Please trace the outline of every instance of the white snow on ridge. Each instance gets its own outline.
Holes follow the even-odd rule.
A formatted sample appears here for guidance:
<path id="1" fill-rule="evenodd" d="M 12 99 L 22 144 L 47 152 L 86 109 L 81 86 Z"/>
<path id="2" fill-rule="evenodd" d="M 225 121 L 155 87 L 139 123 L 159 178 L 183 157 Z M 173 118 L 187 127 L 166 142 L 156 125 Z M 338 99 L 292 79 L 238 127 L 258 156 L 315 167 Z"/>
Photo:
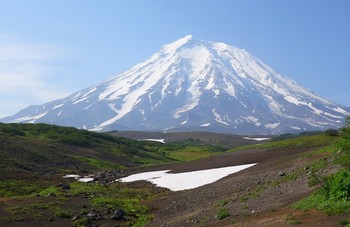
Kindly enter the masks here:
<path id="1" fill-rule="evenodd" d="M 16 119 L 10 122 L 13 123 L 25 122 L 27 121 L 29 123 L 35 123 L 35 119 L 36 120 L 46 115 L 48 113 L 46 112 L 39 114 L 35 116 L 28 116 L 21 118 Z"/>
<path id="2" fill-rule="evenodd" d="M 270 124 L 266 124 L 265 127 L 270 129 L 274 129 L 280 125 L 280 123 L 268 123 Z"/>
<path id="3" fill-rule="evenodd" d="M 345 115 L 349 115 L 349 113 L 343 109 L 339 107 L 335 108 L 332 109 L 337 112 Z"/>
<path id="4" fill-rule="evenodd" d="M 301 128 L 296 126 L 291 126 L 290 128 L 294 129 L 295 130 L 301 130 Z"/>
<path id="5" fill-rule="evenodd" d="M 200 127 L 206 127 L 210 126 L 211 123 L 204 123 L 206 124 L 201 124 Z"/>
<path id="6" fill-rule="evenodd" d="M 259 119 L 253 116 L 246 116 L 248 117 L 243 117 L 243 119 L 247 120 L 249 122 L 253 123 L 253 124 L 258 127 L 262 124 L 259 122 Z"/>
<path id="7" fill-rule="evenodd" d="M 168 173 L 170 170 L 155 171 L 136 174 L 123 178 L 116 180 L 123 182 L 130 182 L 144 180 L 148 181 L 160 187 L 168 188 L 173 191 L 178 191 L 191 189 L 215 182 L 231 174 L 236 173 L 245 169 L 253 166 L 258 163 L 249 164 L 227 167 L 204 170 L 195 171 L 180 173 Z"/>
<path id="8" fill-rule="evenodd" d="M 299 106 L 302 102 L 301 102 L 296 98 L 292 96 L 285 96 L 284 99 L 290 103 L 294 104 Z"/>
<path id="9" fill-rule="evenodd" d="M 330 117 L 339 119 L 343 119 L 343 117 L 334 115 L 327 112 L 324 112 L 323 114 Z"/>
<path id="10" fill-rule="evenodd" d="M 217 113 L 215 109 L 212 109 L 212 113 L 214 114 L 215 118 L 215 120 L 219 123 L 229 126 L 230 126 L 230 124 L 224 121 L 224 119 L 220 116 L 221 115 Z"/>
<path id="11" fill-rule="evenodd" d="M 51 109 L 53 110 L 63 106 L 65 104 L 58 104 L 60 105 L 56 105 Z"/>

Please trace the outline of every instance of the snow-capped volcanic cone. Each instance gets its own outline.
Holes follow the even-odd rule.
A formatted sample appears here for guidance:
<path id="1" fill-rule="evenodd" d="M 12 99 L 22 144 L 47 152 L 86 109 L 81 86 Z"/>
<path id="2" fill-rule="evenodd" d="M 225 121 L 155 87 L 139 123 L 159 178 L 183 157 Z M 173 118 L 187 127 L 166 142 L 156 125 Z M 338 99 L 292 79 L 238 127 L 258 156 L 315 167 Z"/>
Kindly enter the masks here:
<path id="1" fill-rule="evenodd" d="M 349 109 L 331 102 L 319 96 L 310 90 L 299 85 L 294 81 L 276 71 L 246 51 L 220 42 L 212 42 L 196 39 L 189 35 L 163 47 L 150 58 L 127 71 L 98 84 L 75 93 L 63 99 L 37 106 L 31 106 L 10 117 L 3 118 L 2 122 L 25 122 L 36 123 L 40 122 L 81 128 L 98 131 L 121 130 L 198 130 L 228 132 L 243 134 L 277 133 L 308 130 L 322 130 L 341 126 L 344 118 L 348 113 Z"/>

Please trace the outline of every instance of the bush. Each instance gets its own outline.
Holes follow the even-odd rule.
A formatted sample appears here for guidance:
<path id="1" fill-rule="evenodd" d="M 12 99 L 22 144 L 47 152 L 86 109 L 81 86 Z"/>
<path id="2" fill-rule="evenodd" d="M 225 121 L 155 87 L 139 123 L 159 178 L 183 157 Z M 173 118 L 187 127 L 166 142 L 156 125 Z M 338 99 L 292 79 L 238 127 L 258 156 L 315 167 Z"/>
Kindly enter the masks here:
<path id="1" fill-rule="evenodd" d="M 339 135 L 339 131 L 336 129 L 329 129 L 325 131 L 325 134 L 328 136 L 338 136 Z"/>
<path id="2" fill-rule="evenodd" d="M 216 219 L 221 220 L 222 220 L 230 216 L 229 211 L 225 208 L 220 208 L 222 209 L 218 210 L 217 214 L 215 216 Z"/>
<path id="3" fill-rule="evenodd" d="M 350 211 L 350 172 L 346 170 L 341 170 L 335 174 L 325 179 L 321 184 L 321 188 L 314 193 L 309 197 L 304 199 L 297 203 L 294 207 L 300 209 L 310 209 L 315 208 L 320 210 L 324 210 L 328 214 L 339 214 Z"/>
<path id="4" fill-rule="evenodd" d="M 11 125 L 2 125 L 2 126 L 0 130 L 3 133 L 7 134 L 11 136 L 25 136 L 26 134 L 26 133 L 19 129 L 18 129 Z"/>

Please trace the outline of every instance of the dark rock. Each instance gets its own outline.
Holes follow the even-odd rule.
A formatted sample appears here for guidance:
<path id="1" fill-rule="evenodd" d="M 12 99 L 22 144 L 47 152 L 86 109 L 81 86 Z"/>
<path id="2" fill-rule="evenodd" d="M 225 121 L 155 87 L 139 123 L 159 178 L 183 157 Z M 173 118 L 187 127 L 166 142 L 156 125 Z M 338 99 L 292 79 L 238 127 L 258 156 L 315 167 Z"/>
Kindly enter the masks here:
<path id="1" fill-rule="evenodd" d="M 70 185 L 66 184 L 62 184 L 61 188 L 65 190 L 67 190 L 71 189 Z"/>
<path id="2" fill-rule="evenodd" d="M 104 172 L 97 172 L 94 177 L 94 181 L 97 181 L 102 179 L 106 177 L 106 173 Z"/>
<path id="3" fill-rule="evenodd" d="M 77 215 L 73 217 L 72 220 L 72 221 L 76 221 L 76 220 L 80 219 L 80 216 Z"/>
<path id="4" fill-rule="evenodd" d="M 91 211 L 91 212 L 87 214 L 87 218 L 90 219 L 98 219 L 99 216 L 98 213 L 97 213 L 93 211 Z"/>
<path id="5" fill-rule="evenodd" d="M 125 212 L 121 209 L 116 209 L 118 210 L 113 211 L 113 213 L 110 218 L 112 220 L 124 220 L 125 216 Z"/>

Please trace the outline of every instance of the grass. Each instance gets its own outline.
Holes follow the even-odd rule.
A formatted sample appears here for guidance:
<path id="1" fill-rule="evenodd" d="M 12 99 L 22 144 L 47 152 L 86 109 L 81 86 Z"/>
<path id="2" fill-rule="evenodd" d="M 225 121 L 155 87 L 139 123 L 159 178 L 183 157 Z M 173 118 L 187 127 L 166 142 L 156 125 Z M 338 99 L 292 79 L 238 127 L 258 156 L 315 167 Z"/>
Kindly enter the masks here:
<path id="1" fill-rule="evenodd" d="M 339 221 L 339 224 L 342 226 L 350 226 L 350 218 L 349 218 L 347 219 L 346 219 Z"/>
<path id="2" fill-rule="evenodd" d="M 340 136 L 334 146 L 337 150 L 332 159 L 334 163 L 332 164 L 341 164 L 341 169 L 336 173 L 327 177 L 314 177 L 311 182 L 311 186 L 318 182 L 320 188 L 309 196 L 310 197 L 305 198 L 293 205 L 294 208 L 301 209 L 316 209 L 324 211 L 329 215 L 341 214 L 350 212 L 350 167 L 349 163 L 350 159 L 350 115 L 345 120 L 345 127 L 340 130 Z M 326 159 L 322 159 L 309 166 L 310 171 L 314 174 L 318 171 L 324 168 L 327 164 Z"/>
<path id="3" fill-rule="evenodd" d="M 339 137 L 324 135 L 326 134 L 318 134 L 316 135 L 302 135 L 277 141 L 272 141 L 257 145 L 252 145 L 244 146 L 228 150 L 230 151 L 228 152 L 240 151 L 238 150 L 255 149 L 272 149 L 293 148 L 310 148 L 324 146 L 329 146 L 333 144 L 339 140 Z"/>
<path id="4" fill-rule="evenodd" d="M 216 205 L 221 207 L 225 206 L 228 202 L 229 200 L 227 198 L 223 198 L 225 199 L 222 199 L 218 201 L 217 201 Z"/>
<path id="5" fill-rule="evenodd" d="M 343 213 L 350 212 L 350 172 L 345 170 L 341 170 L 335 174 L 324 179 L 321 184 L 321 188 L 315 192 L 310 196 L 304 199 L 293 205 L 294 208 L 301 209 L 312 209 L 312 208 L 325 211 L 329 215 L 341 214 Z"/>
<path id="6" fill-rule="evenodd" d="M 20 180 L 16 180 L 10 179 L 12 180 L 0 180 L 0 197 L 4 197 L 25 196 L 33 196 L 45 188 L 45 185 L 41 185 L 28 181 Z"/>
<path id="7" fill-rule="evenodd" d="M 131 226 L 141 226 L 145 224 L 150 221 L 152 217 L 148 208 L 140 204 L 141 201 L 146 200 L 152 198 L 153 194 L 151 189 L 137 188 L 133 188 L 121 187 L 117 184 L 104 185 L 96 183 L 92 184 L 87 184 L 78 182 L 70 183 L 71 188 L 70 193 L 73 195 L 78 196 L 82 194 L 92 194 L 93 196 L 89 198 L 89 202 L 92 207 L 115 210 L 120 209 L 124 211 L 129 218 Z"/>
<path id="8" fill-rule="evenodd" d="M 202 147 L 187 147 L 174 151 L 168 153 L 168 157 L 175 160 L 180 161 L 190 161 L 205 158 L 209 157 L 216 154 L 222 153 L 222 152 L 214 150 L 213 149 L 212 147 L 200 146 Z"/>
<path id="9" fill-rule="evenodd" d="M 230 214 L 228 210 L 229 209 L 223 208 L 222 208 L 218 210 L 215 216 L 216 219 L 221 220 L 222 220 L 230 216 Z"/>
<path id="10" fill-rule="evenodd" d="M 121 170 L 121 169 L 125 169 L 125 167 L 121 165 L 110 162 L 109 161 L 99 160 L 95 158 L 86 157 L 80 156 L 75 156 L 79 161 L 84 162 L 92 166 L 102 170 L 116 169 Z"/>
<path id="11" fill-rule="evenodd" d="M 57 208 L 55 214 L 55 216 L 60 218 L 67 219 L 72 217 L 72 210 L 68 209 L 69 210 L 65 209 Z"/>

